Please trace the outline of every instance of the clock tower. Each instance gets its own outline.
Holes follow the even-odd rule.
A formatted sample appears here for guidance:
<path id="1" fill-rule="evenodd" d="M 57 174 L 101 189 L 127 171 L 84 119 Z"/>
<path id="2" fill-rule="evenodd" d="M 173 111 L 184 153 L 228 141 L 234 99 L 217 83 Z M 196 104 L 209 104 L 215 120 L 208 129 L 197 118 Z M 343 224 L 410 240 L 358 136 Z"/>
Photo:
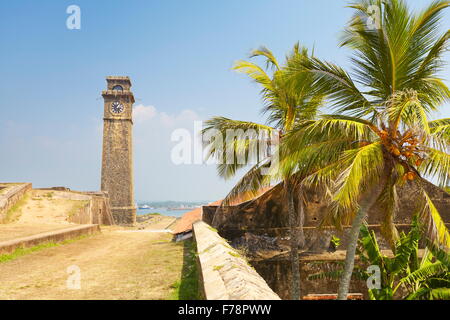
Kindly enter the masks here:
<path id="1" fill-rule="evenodd" d="M 129 77 L 110 76 L 106 78 L 107 84 L 107 90 L 103 91 L 102 95 L 104 99 L 104 118 L 103 141 L 101 182 L 101 190 L 108 192 L 110 199 L 111 211 L 117 224 L 128 225 L 133 225 L 136 221 L 136 208 L 134 200 L 133 165 L 132 138 L 132 107 L 135 101 L 133 93 L 131 91 L 131 82 Z"/>

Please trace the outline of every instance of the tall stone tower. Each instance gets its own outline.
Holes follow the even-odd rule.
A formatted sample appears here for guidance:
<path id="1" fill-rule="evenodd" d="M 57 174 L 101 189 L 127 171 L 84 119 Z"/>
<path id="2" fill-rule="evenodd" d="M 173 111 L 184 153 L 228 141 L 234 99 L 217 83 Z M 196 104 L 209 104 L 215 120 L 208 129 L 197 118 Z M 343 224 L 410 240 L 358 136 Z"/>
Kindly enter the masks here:
<path id="1" fill-rule="evenodd" d="M 102 95 L 104 99 L 104 121 L 102 161 L 101 190 L 109 193 L 111 208 L 116 224 L 121 224 L 130 225 L 136 223 L 136 208 L 134 200 L 133 162 L 132 141 L 132 106 L 135 101 L 133 93 L 130 91 L 131 87 L 131 82 L 129 77 L 110 76 L 106 78 L 107 82 L 107 90 L 103 91 Z"/>

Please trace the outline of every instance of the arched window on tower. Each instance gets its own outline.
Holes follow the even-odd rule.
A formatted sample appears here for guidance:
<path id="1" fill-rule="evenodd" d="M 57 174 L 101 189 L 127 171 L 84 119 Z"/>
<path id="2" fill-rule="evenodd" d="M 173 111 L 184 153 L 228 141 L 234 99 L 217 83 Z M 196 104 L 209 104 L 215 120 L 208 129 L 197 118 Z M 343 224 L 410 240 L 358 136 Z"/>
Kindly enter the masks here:
<path id="1" fill-rule="evenodd" d="M 120 85 L 115 85 L 112 90 L 121 91 L 123 91 L 123 87 Z"/>

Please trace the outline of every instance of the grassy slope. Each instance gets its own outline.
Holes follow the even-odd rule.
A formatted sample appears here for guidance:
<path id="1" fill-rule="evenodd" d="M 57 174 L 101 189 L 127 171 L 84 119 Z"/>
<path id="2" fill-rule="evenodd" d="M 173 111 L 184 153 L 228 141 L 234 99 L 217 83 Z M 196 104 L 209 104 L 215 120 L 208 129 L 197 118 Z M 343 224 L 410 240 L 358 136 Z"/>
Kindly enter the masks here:
<path id="1" fill-rule="evenodd" d="M 169 299 L 176 300 L 199 300 L 200 298 L 198 283 L 197 257 L 196 250 L 196 246 L 195 242 L 191 240 L 184 241 L 184 251 L 183 255 L 184 257 L 183 268 L 182 272 L 181 279 L 176 281 L 173 285 L 174 290 L 171 295 Z"/>

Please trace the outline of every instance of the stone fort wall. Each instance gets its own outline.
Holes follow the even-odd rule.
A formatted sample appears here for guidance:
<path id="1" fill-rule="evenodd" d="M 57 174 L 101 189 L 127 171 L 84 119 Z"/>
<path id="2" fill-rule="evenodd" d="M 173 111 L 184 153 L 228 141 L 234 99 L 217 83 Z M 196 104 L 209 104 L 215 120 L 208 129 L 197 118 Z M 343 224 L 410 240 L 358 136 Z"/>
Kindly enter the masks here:
<path id="1" fill-rule="evenodd" d="M 32 183 L 0 183 L 0 223 L 4 223 L 6 220 L 8 211 L 18 202 L 24 197 L 26 193 L 32 189 Z"/>

